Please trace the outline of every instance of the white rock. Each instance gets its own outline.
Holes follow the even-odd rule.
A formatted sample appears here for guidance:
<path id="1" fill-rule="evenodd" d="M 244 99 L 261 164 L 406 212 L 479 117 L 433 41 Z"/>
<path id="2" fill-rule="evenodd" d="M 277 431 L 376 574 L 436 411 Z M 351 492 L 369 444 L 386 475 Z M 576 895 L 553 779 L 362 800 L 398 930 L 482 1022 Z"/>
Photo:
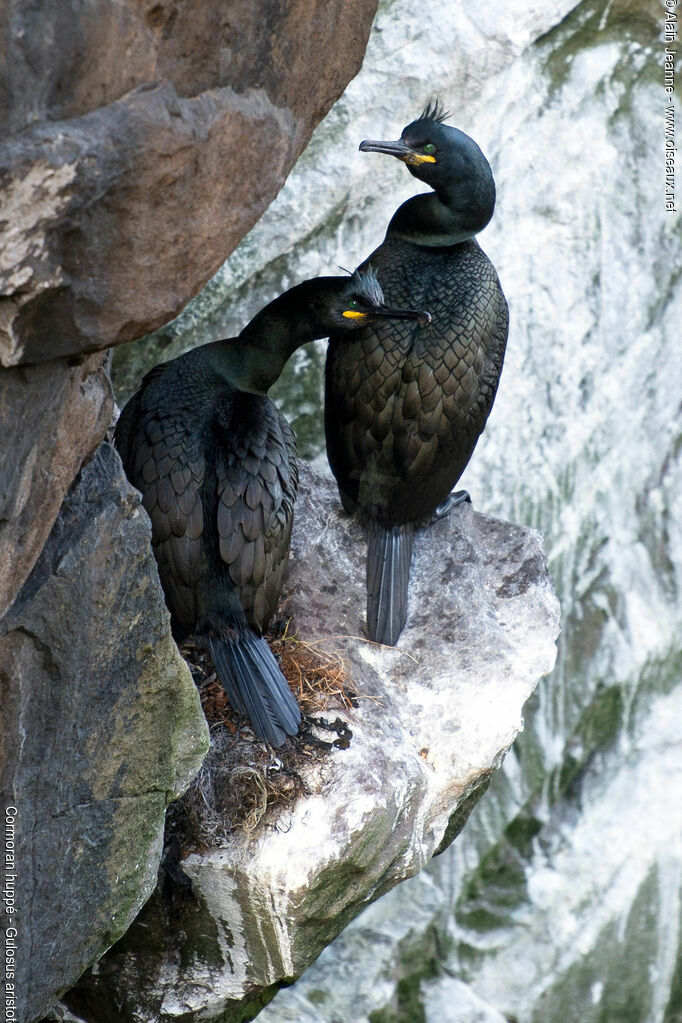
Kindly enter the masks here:
<path id="1" fill-rule="evenodd" d="M 114 984 L 118 1011 L 140 1023 L 195 1012 L 197 1020 L 216 1020 L 264 987 L 301 973 L 363 907 L 418 871 L 454 838 L 523 724 L 522 707 L 540 679 L 554 664 L 559 609 L 544 562 L 541 539 L 536 531 L 476 515 L 466 504 L 416 538 L 407 625 L 396 648 L 381 648 L 363 639 L 365 536 L 359 524 L 341 513 L 333 481 L 302 465 L 287 603 L 301 638 L 342 653 L 360 697 L 357 708 L 322 716 L 345 719 L 353 735 L 348 748 L 333 751 L 333 761 L 304 772 L 308 792 L 274 828 L 262 828 L 254 839 L 237 832 L 225 846 L 205 853 L 192 853 L 182 861 L 197 899 L 173 918 L 154 897 L 125 937 L 80 984 L 106 1023 Z"/>

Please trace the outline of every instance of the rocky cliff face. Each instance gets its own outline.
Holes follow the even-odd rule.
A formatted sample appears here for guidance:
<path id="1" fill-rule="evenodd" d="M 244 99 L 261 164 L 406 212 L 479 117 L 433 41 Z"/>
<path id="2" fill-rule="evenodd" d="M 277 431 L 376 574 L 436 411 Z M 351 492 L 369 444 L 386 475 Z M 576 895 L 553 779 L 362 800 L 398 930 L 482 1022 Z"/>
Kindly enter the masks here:
<path id="1" fill-rule="evenodd" d="M 260 3 L 137 3 L 115 0 L 47 5 L 11 0 L 0 12 L 0 453 L 0 638 L 2 646 L 2 770 L 6 805 L 15 804 L 23 862 L 19 939 L 30 958 L 18 980 L 27 992 L 16 1014 L 24 1021 L 41 1013 L 124 930 L 149 893 L 158 863 L 165 805 L 198 768 L 205 748 L 205 726 L 190 678 L 172 643 L 148 544 L 149 532 L 112 449 L 101 446 L 114 410 L 104 349 L 142 335 L 178 312 L 212 274 L 275 196 L 313 129 L 359 67 L 376 6 L 375 0 L 278 4 Z"/>
<path id="2" fill-rule="evenodd" d="M 465 481 L 478 508 L 542 527 L 566 617 L 557 670 L 539 688 L 526 713 L 526 728 L 454 846 L 425 870 L 370 906 L 290 989 L 282 991 L 260 1017 L 275 1021 L 675 1023 L 680 1013 L 680 806 L 681 751 L 673 722 L 679 717 L 681 376 L 678 218 L 664 211 L 662 137 L 662 7 L 652 0 L 521 0 L 490 12 L 471 2 L 395 0 L 382 6 L 362 73 L 322 124 L 278 199 L 193 307 L 118 364 L 129 388 L 139 369 L 188 344 L 235 332 L 259 306 L 299 278 L 355 263 L 381 239 L 387 218 L 416 185 L 399 165 L 356 153 L 357 142 L 367 136 L 393 137 L 437 93 L 490 156 L 499 185 L 497 216 L 480 241 L 496 261 L 512 310 L 512 338 L 495 412 Z M 150 594 L 152 644 L 138 633 L 142 581 L 152 572 L 138 560 L 146 541 L 113 463 L 100 456 L 72 483 L 105 434 L 111 401 L 98 350 L 156 325 L 182 306 L 260 213 L 305 142 L 298 117 L 315 118 L 338 91 L 360 59 L 354 32 L 369 27 L 372 3 L 345 18 L 348 5 L 322 5 L 293 22 L 271 11 L 193 5 L 92 4 L 75 22 L 71 5 L 29 21 L 29 4 L 6 4 L 1 20 L 4 243 L 1 245 L 5 791 L 27 793 L 36 834 L 26 834 L 31 857 L 41 866 L 36 921 L 47 936 L 45 956 L 57 934 L 54 879 L 87 865 L 115 918 L 72 920 L 78 953 L 63 971 L 33 973 L 33 1012 L 125 927 L 152 883 L 150 862 L 157 857 L 165 801 L 199 760 L 198 708 L 180 696 L 188 679 L 169 646 L 159 598 Z M 87 622 L 108 624 L 122 612 L 134 640 L 125 658 L 126 707 L 158 705 L 151 693 L 174 693 L 181 713 L 160 719 L 178 751 L 143 776 L 133 801 L 126 771 L 117 771 L 139 752 L 134 711 L 124 742 L 94 788 L 64 767 L 64 782 L 38 771 L 45 742 L 93 736 L 109 749 L 111 719 L 95 705 L 97 725 L 73 714 L 91 677 L 122 685 L 99 653 L 100 632 L 68 617 L 60 633 L 58 619 L 77 597 Z M 80 844 L 63 822 L 99 814 L 111 842 L 122 828 L 122 809 L 154 806 L 140 843 L 102 882 L 102 857 L 89 854 L 91 833 Z M 292 364 L 288 385 L 294 394 L 304 451 L 318 445 L 319 349 Z M 121 571 L 118 603 L 108 597 L 109 558 L 126 549 L 142 575 Z M 251 181 L 244 183 L 244 146 L 254 140 Z M 326 73 L 336 73 L 337 92 L 323 88 Z M 303 76 L 319 57 L 313 89 Z M 19 760 L 19 737 L 36 727 Z"/>
<path id="3" fill-rule="evenodd" d="M 375 2 L 290 4 L 285 11 L 271 5 L 201 3 L 190 8 L 175 2 L 133 4 L 98 0 L 84 11 L 75 3 L 60 4 L 37 19 L 29 3 L 13 2 L 3 15 L 0 78 L 2 101 L 0 168 L 5 182 L 3 215 L 9 226 L 2 259 L 2 365 L 40 361 L 105 347 L 137 337 L 173 316 L 206 281 L 275 196 L 313 129 L 359 66 L 376 6 Z"/>
<path id="4" fill-rule="evenodd" d="M 665 207 L 663 150 L 662 7 L 657 3 L 591 0 L 506 5 L 485 18 L 472 2 L 449 5 L 395 0 L 380 9 L 362 72 L 317 132 L 278 199 L 193 307 L 151 344 L 180 346 L 235 331 L 260 303 L 300 277 L 359 262 L 380 240 L 391 212 L 417 186 L 397 163 L 355 151 L 362 137 L 395 137 L 430 95 L 438 94 L 490 157 L 498 185 L 497 214 L 480 241 L 497 266 L 512 309 L 507 361 L 495 410 L 465 481 L 478 508 L 539 526 L 548 538 L 550 562 L 565 613 L 558 667 L 532 700 L 525 729 L 457 843 L 421 875 L 367 910 L 293 987 L 280 993 L 260 1017 L 264 1020 L 487 1021 L 610 1023 L 673 1023 L 680 1014 L 680 744 L 667 723 L 679 709 L 682 520 L 680 516 L 682 368 L 677 337 L 682 301 L 679 279 L 680 223 Z M 320 435 L 316 409 L 323 353 L 319 350 L 292 365 L 288 384 L 306 451 L 313 454 Z M 118 366 L 121 383 L 137 356 Z"/>
<path id="5" fill-rule="evenodd" d="M 208 737 L 195 686 L 169 634 L 168 615 L 160 593 L 150 545 L 150 527 L 136 491 L 127 485 L 118 456 L 110 446 L 104 444 L 71 486 L 43 551 L 0 627 L 0 677 L 3 695 L 2 788 L 6 804 L 16 807 L 14 926 L 18 943 L 17 1020 L 39 1019 L 60 993 L 129 926 L 153 888 L 161 852 L 165 807 L 187 787 L 208 748 Z"/>
<path id="6" fill-rule="evenodd" d="M 15 0 L 0 15 L 0 169 L 3 235 L 0 251 L 0 367 L 45 365 L 3 377 L 1 415 L 10 430 L 21 424 L 22 443 L 4 450 L 0 564 L 14 566 L 0 588 L 0 614 L 8 607 L 43 546 L 65 493 L 86 456 L 94 451 L 111 420 L 99 379 L 102 357 L 85 355 L 137 337 L 174 316 L 208 279 L 276 195 L 315 126 L 359 66 L 376 5 L 375 0 L 287 7 L 286 14 L 268 5 L 199 3 L 190 10 L 178 3 L 132 4 L 100 0 L 85 11 L 75 4 L 61 4 L 37 17 L 30 4 Z M 44 431 L 55 415 L 62 428 L 57 430 L 49 466 L 45 465 Z M 51 387 L 58 396 L 59 412 L 47 416 L 45 391 Z"/>
<path id="7" fill-rule="evenodd" d="M 407 625 L 397 648 L 383 648 L 359 638 L 365 611 L 364 564 L 367 539 L 358 524 L 340 512 L 334 482 L 302 465 L 301 495 L 297 505 L 286 606 L 301 641 L 341 656 L 357 699 L 355 708 L 334 706 L 317 717 L 320 740 L 344 739 L 323 760 L 310 759 L 315 747 L 303 747 L 293 763 L 287 750 L 271 761 L 269 771 L 297 771 L 304 781 L 304 793 L 278 817 L 266 817 L 255 831 L 239 829 L 195 852 L 184 851 L 180 864 L 193 886 L 173 898 L 164 881 L 127 935 L 65 996 L 70 1007 L 91 1023 L 155 1023 L 179 1018 L 223 1022 L 243 1020 L 262 989 L 300 974 L 363 907 L 418 871 L 455 839 L 522 724 L 522 707 L 539 680 L 555 664 L 558 612 L 538 532 L 477 515 L 468 504 L 417 536 Z M 206 800 L 200 800 L 198 813 L 206 818 Z"/>

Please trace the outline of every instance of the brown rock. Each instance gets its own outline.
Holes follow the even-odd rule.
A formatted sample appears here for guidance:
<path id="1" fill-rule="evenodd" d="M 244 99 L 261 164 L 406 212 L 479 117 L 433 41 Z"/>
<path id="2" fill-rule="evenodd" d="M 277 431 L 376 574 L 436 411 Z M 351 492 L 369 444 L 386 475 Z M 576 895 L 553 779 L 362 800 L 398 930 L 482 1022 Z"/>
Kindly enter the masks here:
<path id="1" fill-rule="evenodd" d="M 64 496 L 78 470 L 103 437 L 111 420 L 113 403 L 110 384 L 103 363 L 106 357 L 99 353 L 87 357 L 76 367 L 69 366 L 65 359 L 45 365 L 18 367 L 0 372 L 0 566 L 0 617 L 4 614 L 31 570 L 55 521 Z"/>
<path id="2" fill-rule="evenodd" d="M 185 786 L 201 761 L 206 731 L 193 686 L 172 642 L 149 546 L 149 526 L 110 446 L 99 444 L 111 421 L 112 398 L 101 349 L 141 336 L 174 316 L 209 278 L 274 198 L 316 125 L 359 67 L 378 0 L 293 0 L 285 9 L 272 0 L 227 5 L 218 0 L 191 3 L 138 0 L 65 0 L 44 10 L 30 0 L 8 0 L 0 12 L 0 278 L 0 421 L 4 465 L 0 470 L 0 617 L 3 787 L 18 809 L 18 853 L 24 868 L 17 900 L 22 908 L 21 941 L 32 953 L 20 961 L 21 1023 L 36 1018 L 125 930 L 151 890 L 159 859 L 164 806 Z"/>
<path id="3" fill-rule="evenodd" d="M 0 425 L 4 461 L 0 497 L 0 615 L 7 608 L 31 568 L 55 520 L 61 500 L 83 461 L 98 445 L 110 420 L 111 402 L 99 357 L 70 368 L 65 359 L 137 337 L 173 317 L 207 280 L 272 200 L 314 128 L 360 65 L 377 0 L 297 0 L 286 7 L 268 1 L 225 5 L 215 0 L 194 3 L 97 0 L 85 5 L 69 0 L 40 11 L 27 0 L 9 0 L 0 13 L 0 181 L 0 367 L 54 361 L 51 366 L 0 376 Z"/>
<path id="4" fill-rule="evenodd" d="M 273 107 L 263 94 L 240 97 L 229 89 L 212 90 L 192 99 L 179 99 L 170 83 L 135 90 L 113 104 L 58 127 L 42 124 L 7 141 L 0 156 L 0 169 L 13 181 L 6 193 L 9 221 L 16 226 L 0 263 L 5 298 L 0 300 L 4 329 L 0 327 L 0 358 L 5 365 L 41 361 L 100 348 L 137 337 L 168 319 L 215 270 L 231 246 L 251 226 L 279 188 L 293 159 L 292 140 L 296 128 L 290 116 Z M 239 174 L 234 164 L 240 155 L 259 175 Z"/>
<path id="5" fill-rule="evenodd" d="M 180 96 L 189 97 L 216 87 L 229 86 L 240 92 L 263 88 L 276 106 L 289 108 L 294 116 L 316 124 L 359 68 L 376 8 L 377 0 L 296 0 L 286 4 L 265 0 L 233 0 L 228 4 L 202 0 L 189 5 L 178 0 L 93 0 L 86 6 L 73 0 L 64 0 L 36 13 L 33 5 L 23 0 L 8 0 L 0 20 L 0 138 L 38 121 L 75 118 L 113 102 L 141 84 L 168 80 Z"/>
<path id="6" fill-rule="evenodd" d="M 162 3 L 137 5 L 100 0 L 84 11 L 73 3 L 57 5 L 47 16 L 16 0 L 3 18 L 5 66 L 0 67 L 0 94 L 6 98 L 1 120 L 12 133 L 0 149 L 4 237 L 0 250 L 0 363 L 6 366 L 99 349 L 138 337 L 173 317 L 217 269 L 277 193 L 315 126 L 360 66 L 377 0 L 297 0 L 286 8 L 267 1 L 234 5 Z"/>

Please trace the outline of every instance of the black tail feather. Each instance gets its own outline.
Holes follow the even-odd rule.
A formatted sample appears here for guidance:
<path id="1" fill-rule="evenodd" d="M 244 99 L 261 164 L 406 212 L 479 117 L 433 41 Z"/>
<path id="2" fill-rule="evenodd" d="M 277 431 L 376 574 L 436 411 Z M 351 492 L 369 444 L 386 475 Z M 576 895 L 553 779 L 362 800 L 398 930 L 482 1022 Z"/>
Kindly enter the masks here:
<path id="1" fill-rule="evenodd" d="M 296 735 L 302 717 L 297 703 L 265 639 L 246 628 L 233 635 L 213 632 L 207 636 L 210 651 L 218 676 L 234 709 L 248 717 L 256 734 L 277 749 L 285 744 L 287 735 Z"/>
<path id="2" fill-rule="evenodd" d="M 367 616 L 369 639 L 387 645 L 395 645 L 406 622 L 409 579 L 414 533 L 412 524 L 387 529 L 373 521 L 370 525 L 367 558 Z"/>

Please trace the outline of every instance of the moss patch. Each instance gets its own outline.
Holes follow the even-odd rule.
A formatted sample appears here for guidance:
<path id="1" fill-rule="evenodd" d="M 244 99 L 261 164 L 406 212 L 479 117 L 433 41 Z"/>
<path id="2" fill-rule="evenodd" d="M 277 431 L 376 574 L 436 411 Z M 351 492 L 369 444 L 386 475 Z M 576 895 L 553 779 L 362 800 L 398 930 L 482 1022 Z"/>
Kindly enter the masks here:
<path id="1" fill-rule="evenodd" d="M 579 783 L 584 771 L 592 761 L 597 752 L 603 752 L 613 747 L 621 733 L 624 719 L 624 695 L 622 686 L 617 685 L 598 690 L 589 706 L 584 711 L 568 745 L 568 749 L 550 788 L 554 803 L 567 795 L 575 797 Z"/>
<path id="2" fill-rule="evenodd" d="M 556 26 L 535 42 L 536 47 L 548 53 L 545 65 L 547 77 L 550 84 L 550 98 L 568 82 L 573 59 L 582 52 L 607 43 L 616 43 L 627 56 L 622 60 L 614 76 L 625 83 L 629 91 L 635 87 L 628 50 L 623 43 L 624 38 L 630 40 L 639 47 L 656 45 L 660 31 L 661 7 L 652 0 L 614 0 L 610 4 L 605 0 L 586 0 L 579 4 Z M 646 73 L 653 79 L 653 71 L 649 68 Z"/>
<path id="3" fill-rule="evenodd" d="M 437 856 L 445 851 L 462 831 L 473 809 L 490 785 L 492 773 L 483 778 L 481 782 L 462 802 L 451 816 L 442 840 L 433 856 Z"/>
<path id="4" fill-rule="evenodd" d="M 396 977 L 395 993 L 390 1005 L 370 1012 L 368 1016 L 369 1023 L 427 1023 L 422 1001 L 422 983 L 436 978 L 439 974 L 439 957 L 435 932 L 432 928 L 424 937 L 419 946 L 403 952 Z"/>
<path id="5" fill-rule="evenodd" d="M 535 1007 L 531 1023 L 545 1023 L 549 1020 L 561 1020 L 566 1023 L 639 1023 L 650 1018 L 652 999 L 652 983 L 656 975 L 655 964 L 658 956 L 657 939 L 657 917 L 660 910 L 655 868 L 648 876 L 632 905 L 624 929 L 614 922 L 608 925 L 595 943 L 593 953 L 578 960 L 556 982 Z"/>

